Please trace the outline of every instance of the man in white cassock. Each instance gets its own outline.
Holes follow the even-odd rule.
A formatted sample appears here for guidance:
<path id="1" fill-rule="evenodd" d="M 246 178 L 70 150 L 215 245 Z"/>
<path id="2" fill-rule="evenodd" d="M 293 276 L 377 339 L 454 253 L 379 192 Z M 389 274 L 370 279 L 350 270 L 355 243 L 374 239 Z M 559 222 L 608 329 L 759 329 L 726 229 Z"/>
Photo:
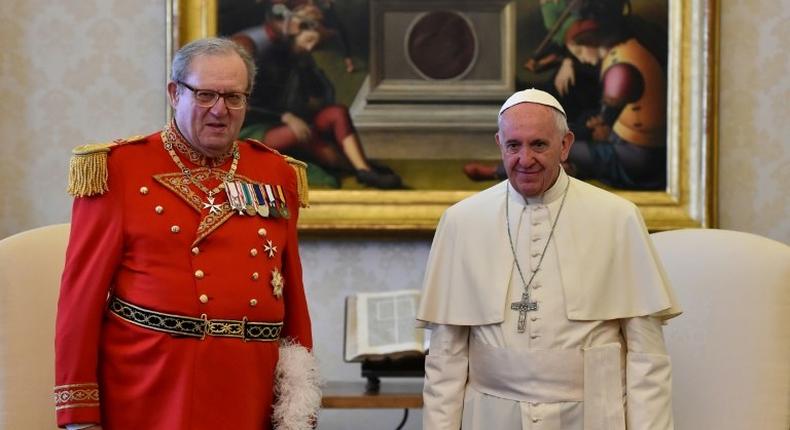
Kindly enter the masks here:
<path id="1" fill-rule="evenodd" d="M 418 316 L 419 323 L 431 329 L 430 348 L 425 367 L 423 426 L 424 430 L 455 429 L 563 429 L 673 429 L 670 362 L 663 339 L 662 323 L 681 312 L 636 206 L 629 201 L 568 176 L 562 167 L 573 141 L 562 106 L 549 94 L 532 88 L 513 94 L 501 107 L 496 138 L 509 179 L 450 207 L 439 222 L 430 254 Z"/>

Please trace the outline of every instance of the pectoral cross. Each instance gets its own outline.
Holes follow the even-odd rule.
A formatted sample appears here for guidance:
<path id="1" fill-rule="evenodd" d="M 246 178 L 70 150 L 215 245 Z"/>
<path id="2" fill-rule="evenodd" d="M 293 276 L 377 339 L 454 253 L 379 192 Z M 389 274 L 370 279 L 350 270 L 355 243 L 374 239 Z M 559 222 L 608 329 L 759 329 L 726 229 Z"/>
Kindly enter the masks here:
<path id="1" fill-rule="evenodd" d="M 525 330 L 527 311 L 537 311 L 538 306 L 537 302 L 529 302 L 529 295 L 527 291 L 522 293 L 522 297 L 520 301 L 515 302 L 511 303 L 511 310 L 515 310 L 519 312 L 517 331 L 522 334 Z"/>

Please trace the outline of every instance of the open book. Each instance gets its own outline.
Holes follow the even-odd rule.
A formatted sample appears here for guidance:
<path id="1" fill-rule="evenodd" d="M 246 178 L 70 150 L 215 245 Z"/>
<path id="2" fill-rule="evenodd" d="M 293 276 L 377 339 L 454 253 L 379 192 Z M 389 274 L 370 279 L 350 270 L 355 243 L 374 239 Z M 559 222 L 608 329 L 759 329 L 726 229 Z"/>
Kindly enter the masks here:
<path id="1" fill-rule="evenodd" d="M 348 362 L 358 362 L 380 358 L 398 358 L 406 356 L 421 356 L 425 354 L 427 346 L 424 330 L 416 328 L 416 315 L 420 294 L 419 290 L 399 290 L 390 292 L 372 293 L 360 293 L 346 298 L 345 322 L 344 360 Z"/>

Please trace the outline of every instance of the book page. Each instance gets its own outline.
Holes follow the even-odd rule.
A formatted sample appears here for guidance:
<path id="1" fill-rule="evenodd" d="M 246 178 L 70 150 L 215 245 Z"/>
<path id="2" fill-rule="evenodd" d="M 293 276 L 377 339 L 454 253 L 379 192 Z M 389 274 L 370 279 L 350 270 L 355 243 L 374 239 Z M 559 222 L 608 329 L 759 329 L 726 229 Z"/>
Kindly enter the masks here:
<path id="1" fill-rule="evenodd" d="M 359 353 L 359 347 L 357 343 L 358 322 L 357 321 L 357 299 L 356 295 L 346 296 L 344 323 L 345 328 L 344 333 L 343 355 L 345 361 L 349 362 L 357 360 Z"/>
<path id="2" fill-rule="evenodd" d="M 374 293 L 361 293 L 357 295 L 357 346 L 360 354 L 386 354 L 409 351 L 424 352 L 424 330 L 416 329 L 416 315 L 420 294 L 419 290 L 401 290 L 396 292 Z"/>

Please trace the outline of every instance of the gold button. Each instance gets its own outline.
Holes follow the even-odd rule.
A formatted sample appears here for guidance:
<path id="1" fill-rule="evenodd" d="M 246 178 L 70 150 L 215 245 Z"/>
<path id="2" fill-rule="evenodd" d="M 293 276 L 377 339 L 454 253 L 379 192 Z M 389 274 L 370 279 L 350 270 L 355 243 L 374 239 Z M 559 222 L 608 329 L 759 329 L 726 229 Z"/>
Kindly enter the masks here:
<path id="1" fill-rule="evenodd" d="M 204 272 L 201 270 L 199 269 L 194 272 L 194 276 L 198 279 L 203 279 L 204 277 Z"/>
<path id="2" fill-rule="evenodd" d="M 171 226 L 171 232 L 174 233 L 179 233 L 180 231 L 180 226 L 176 225 L 172 225 L 174 226 Z"/>
<path id="3" fill-rule="evenodd" d="M 267 232 L 265 228 L 260 228 L 258 231 L 258 235 L 262 237 L 266 236 L 267 234 Z"/>
<path id="4" fill-rule="evenodd" d="M 257 256 L 258 252 L 256 248 L 252 248 L 250 251 L 250 255 L 254 257 L 255 256 Z"/>
<path id="5" fill-rule="evenodd" d="M 193 247 L 191 250 L 191 251 L 193 255 L 197 255 L 201 252 L 200 251 L 198 247 Z"/>
<path id="6" fill-rule="evenodd" d="M 146 187 L 144 186 L 139 189 L 140 194 L 145 195 L 147 195 L 149 191 L 150 190 Z"/>
<path id="7" fill-rule="evenodd" d="M 253 307 L 257 305 L 258 303 L 257 299 L 251 299 L 249 303 L 250 303 L 250 306 L 254 306 Z"/>
<path id="8" fill-rule="evenodd" d="M 259 273 L 257 272 L 253 272 L 251 276 L 252 279 L 254 280 L 258 280 L 259 278 Z"/>
<path id="9" fill-rule="evenodd" d="M 162 214 L 164 212 L 164 208 L 161 206 L 156 206 L 155 209 L 154 209 L 157 214 Z"/>
<path id="10" fill-rule="evenodd" d="M 199 300 L 200 302 L 205 304 L 206 303 L 209 301 L 209 297 L 206 294 L 202 294 L 199 296 Z"/>
<path id="11" fill-rule="evenodd" d="M 535 316 L 533 316 L 530 318 L 532 322 L 537 321 L 538 318 Z"/>

